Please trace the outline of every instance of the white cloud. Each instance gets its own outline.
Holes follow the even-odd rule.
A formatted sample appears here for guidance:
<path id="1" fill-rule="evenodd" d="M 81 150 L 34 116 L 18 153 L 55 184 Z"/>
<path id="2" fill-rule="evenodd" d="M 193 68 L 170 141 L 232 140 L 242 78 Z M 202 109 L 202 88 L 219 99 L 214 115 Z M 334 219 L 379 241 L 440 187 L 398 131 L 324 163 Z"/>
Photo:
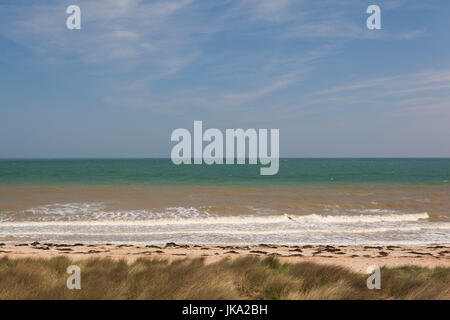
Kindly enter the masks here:
<path id="1" fill-rule="evenodd" d="M 11 6 L 7 8 L 15 17 L 11 24 L 3 26 L 0 33 L 27 47 L 31 47 L 46 56 L 58 56 L 75 53 L 84 63 L 105 63 L 111 60 L 136 59 L 144 56 L 154 60 L 155 64 L 163 67 L 167 64 L 173 71 L 173 61 L 182 61 L 178 58 L 183 55 L 186 48 L 191 46 L 192 36 L 198 26 L 192 25 L 187 28 L 181 28 L 178 19 L 193 1 L 191 0 L 155 1 L 149 2 L 138 0 L 80 0 L 76 3 L 81 7 L 82 25 L 81 30 L 70 31 L 65 28 L 65 20 L 68 16 L 65 12 L 66 2 L 60 1 L 47 4 L 37 4 L 31 7 L 17 6 Z M 181 67 L 178 62 L 177 68 Z"/>
<path id="2" fill-rule="evenodd" d="M 421 113 L 424 115 L 439 115 L 440 111 L 442 116 L 448 116 L 450 113 L 450 70 L 429 70 L 420 72 L 394 75 L 363 80 L 341 86 L 331 87 L 327 89 L 316 91 L 311 93 L 305 105 L 312 107 L 324 107 L 328 106 L 339 107 L 355 105 L 361 108 L 378 106 L 382 110 L 396 114 L 401 110 L 406 115 L 410 111 L 417 115 Z"/>
<path id="3" fill-rule="evenodd" d="M 245 9 L 249 10 L 251 14 L 253 19 L 259 20 L 263 20 L 271 22 L 282 22 L 293 19 L 295 15 L 290 9 L 295 1 L 291 0 L 275 0 L 277 1 L 269 0 L 241 0 L 239 4 L 239 10 Z"/>
<path id="4" fill-rule="evenodd" d="M 288 86 L 296 82 L 298 77 L 298 73 L 290 73 L 278 77 L 274 79 L 271 83 L 262 87 L 252 90 L 248 91 L 240 92 L 227 93 L 222 96 L 220 100 L 225 103 L 229 105 L 241 104 L 249 101 L 257 99 L 265 95 L 275 92 Z"/>
<path id="5" fill-rule="evenodd" d="M 14 18 L 11 24 L 0 24 L 0 34 L 41 53 L 43 57 L 66 59 L 75 55 L 87 64 L 104 66 L 92 71 L 100 74 L 116 68 L 121 72 L 129 63 L 137 72 L 144 61 L 147 68 L 145 73 L 136 72 L 136 81 L 130 84 L 129 79 L 116 81 L 104 91 L 105 101 L 112 104 L 152 109 L 159 112 L 181 112 L 186 105 L 195 105 L 200 108 L 213 110 L 225 106 L 240 106 L 269 96 L 283 89 L 296 84 L 307 70 L 306 65 L 316 59 L 333 54 L 336 49 L 336 39 L 371 38 L 360 18 L 348 17 L 345 10 L 329 9 L 330 3 L 339 7 L 343 3 L 284 0 L 246 0 L 226 1 L 162 0 L 149 1 L 139 0 L 78 0 L 82 13 L 82 31 L 69 31 L 65 27 L 67 1 L 54 1 L 46 5 L 40 4 L 29 7 L 11 5 L 8 9 Z M 446 89 L 449 83 L 442 82 L 444 74 L 428 72 L 418 75 L 415 83 L 407 81 L 408 77 L 403 75 L 371 79 L 317 91 L 305 98 L 305 105 L 319 105 L 325 103 L 357 103 L 363 101 L 367 95 L 365 91 L 375 89 L 386 95 L 408 95 Z M 287 43 L 291 44 L 299 38 L 321 38 L 308 49 L 295 49 L 292 54 L 286 50 L 267 50 L 235 53 L 232 45 L 227 53 L 213 51 L 205 55 L 203 44 L 217 33 L 231 31 L 237 34 L 244 34 L 248 30 L 262 33 L 269 40 L 280 41 L 280 49 Z M 177 72 L 197 62 L 202 65 L 205 76 L 202 88 L 185 79 L 181 88 L 175 92 L 158 92 L 151 81 L 164 77 L 177 76 Z M 209 83 L 209 77 L 221 73 L 223 87 Z M 344 5 L 355 6 L 357 2 L 348 0 Z M 240 79 L 241 87 L 234 86 L 234 79 Z M 217 10 L 209 10 L 216 6 L 224 6 Z M 411 37 L 417 36 L 412 30 Z"/>
<path id="6" fill-rule="evenodd" d="M 370 89 L 371 91 L 380 90 L 384 94 L 401 95 L 433 90 L 446 89 L 450 84 L 450 70 L 428 70 L 430 71 L 425 71 L 408 74 L 402 74 L 359 81 L 346 85 L 333 87 L 326 89 L 314 92 L 310 95 L 317 96 L 328 96 L 334 94 L 354 93 L 354 91 L 366 89 Z"/>

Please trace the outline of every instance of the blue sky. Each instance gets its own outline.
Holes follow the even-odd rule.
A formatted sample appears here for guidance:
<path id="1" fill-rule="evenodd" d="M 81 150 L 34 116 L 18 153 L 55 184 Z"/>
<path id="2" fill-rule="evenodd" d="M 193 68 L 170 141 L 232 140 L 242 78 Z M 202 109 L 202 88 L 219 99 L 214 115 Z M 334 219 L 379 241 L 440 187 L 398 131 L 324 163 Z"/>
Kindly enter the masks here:
<path id="1" fill-rule="evenodd" d="M 169 141 L 172 130 L 182 127 L 192 130 L 193 120 L 203 120 L 204 128 L 280 128 L 280 156 L 292 157 L 450 157 L 450 2 L 445 0 L 416 1 L 398 0 L 380 1 L 210 0 L 145 1 L 141 0 L 86 0 L 54 1 L 0 0 L 0 158 L 17 157 L 168 157 L 173 144 Z M 80 5 L 82 15 L 82 30 L 66 29 L 66 7 L 72 4 Z M 371 3 L 381 6 L 382 30 L 368 30 L 366 9 Z"/>

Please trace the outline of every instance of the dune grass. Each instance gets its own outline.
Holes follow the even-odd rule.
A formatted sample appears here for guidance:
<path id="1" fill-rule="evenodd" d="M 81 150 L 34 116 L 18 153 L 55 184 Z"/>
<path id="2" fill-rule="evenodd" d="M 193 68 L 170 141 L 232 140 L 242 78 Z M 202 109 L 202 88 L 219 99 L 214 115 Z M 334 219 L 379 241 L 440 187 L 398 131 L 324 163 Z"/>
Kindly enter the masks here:
<path id="1" fill-rule="evenodd" d="M 306 262 L 300 263 L 283 263 L 275 258 L 246 257 L 233 259 L 224 259 L 214 263 L 205 264 L 203 259 L 186 259 L 170 262 L 163 260 L 141 258 L 130 264 L 122 260 L 100 259 L 92 259 L 73 261 L 64 256 L 50 259 L 0 259 L 0 299 L 450 299 L 450 268 L 440 268 L 430 269 L 418 267 L 381 268 L 381 290 L 369 290 L 366 286 L 367 275 L 355 273 L 341 267 L 320 265 Z M 66 272 L 67 267 L 74 264 L 81 268 L 81 290 L 68 290 L 65 282 L 69 276 Z"/>

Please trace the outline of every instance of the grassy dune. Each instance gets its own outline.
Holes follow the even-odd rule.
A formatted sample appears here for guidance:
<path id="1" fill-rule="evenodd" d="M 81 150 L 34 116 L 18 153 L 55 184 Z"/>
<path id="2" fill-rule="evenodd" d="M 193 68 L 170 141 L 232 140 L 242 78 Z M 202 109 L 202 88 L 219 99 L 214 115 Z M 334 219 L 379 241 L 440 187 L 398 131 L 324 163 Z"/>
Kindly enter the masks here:
<path id="1" fill-rule="evenodd" d="M 293 264 L 281 262 L 275 258 L 248 257 L 233 259 L 225 259 L 206 265 L 202 259 L 187 259 L 170 262 L 153 259 L 140 259 L 130 264 L 124 261 L 107 259 L 92 259 L 72 261 L 65 256 L 51 259 L 0 259 L 0 299 L 450 299 L 450 268 L 440 268 L 430 269 L 417 267 L 381 268 L 381 290 L 369 290 L 366 286 L 367 275 L 355 273 L 340 267 L 320 265 L 306 262 Z M 67 266 L 77 264 L 81 269 L 81 290 L 67 290 L 66 281 L 69 276 L 66 272 Z"/>

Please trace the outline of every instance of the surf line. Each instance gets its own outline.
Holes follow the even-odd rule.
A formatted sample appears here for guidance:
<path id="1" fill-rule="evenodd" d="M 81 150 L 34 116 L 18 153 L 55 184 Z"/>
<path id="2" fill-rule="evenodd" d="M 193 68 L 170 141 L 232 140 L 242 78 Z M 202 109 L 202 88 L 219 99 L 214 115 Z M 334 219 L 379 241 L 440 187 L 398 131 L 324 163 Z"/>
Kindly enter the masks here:
<path id="1" fill-rule="evenodd" d="M 246 155 L 248 150 L 248 164 L 255 165 L 259 163 L 263 166 L 267 167 L 260 167 L 260 175 L 274 175 L 278 173 L 279 169 L 279 129 L 270 129 L 270 145 L 268 145 L 268 129 L 255 129 L 251 128 L 246 130 L 240 129 L 225 129 L 225 164 L 229 165 L 236 164 L 246 164 Z M 171 141 L 179 142 L 172 148 L 171 155 L 171 160 L 175 165 L 186 164 L 224 164 L 224 135 L 221 130 L 214 128 L 210 128 L 203 132 L 203 125 L 202 121 L 194 121 L 194 130 L 193 139 L 189 130 L 184 128 L 179 128 L 174 130 L 171 135 Z M 203 142 L 210 142 L 204 148 L 203 147 Z M 192 139 L 193 141 L 193 158 L 192 155 Z"/>

